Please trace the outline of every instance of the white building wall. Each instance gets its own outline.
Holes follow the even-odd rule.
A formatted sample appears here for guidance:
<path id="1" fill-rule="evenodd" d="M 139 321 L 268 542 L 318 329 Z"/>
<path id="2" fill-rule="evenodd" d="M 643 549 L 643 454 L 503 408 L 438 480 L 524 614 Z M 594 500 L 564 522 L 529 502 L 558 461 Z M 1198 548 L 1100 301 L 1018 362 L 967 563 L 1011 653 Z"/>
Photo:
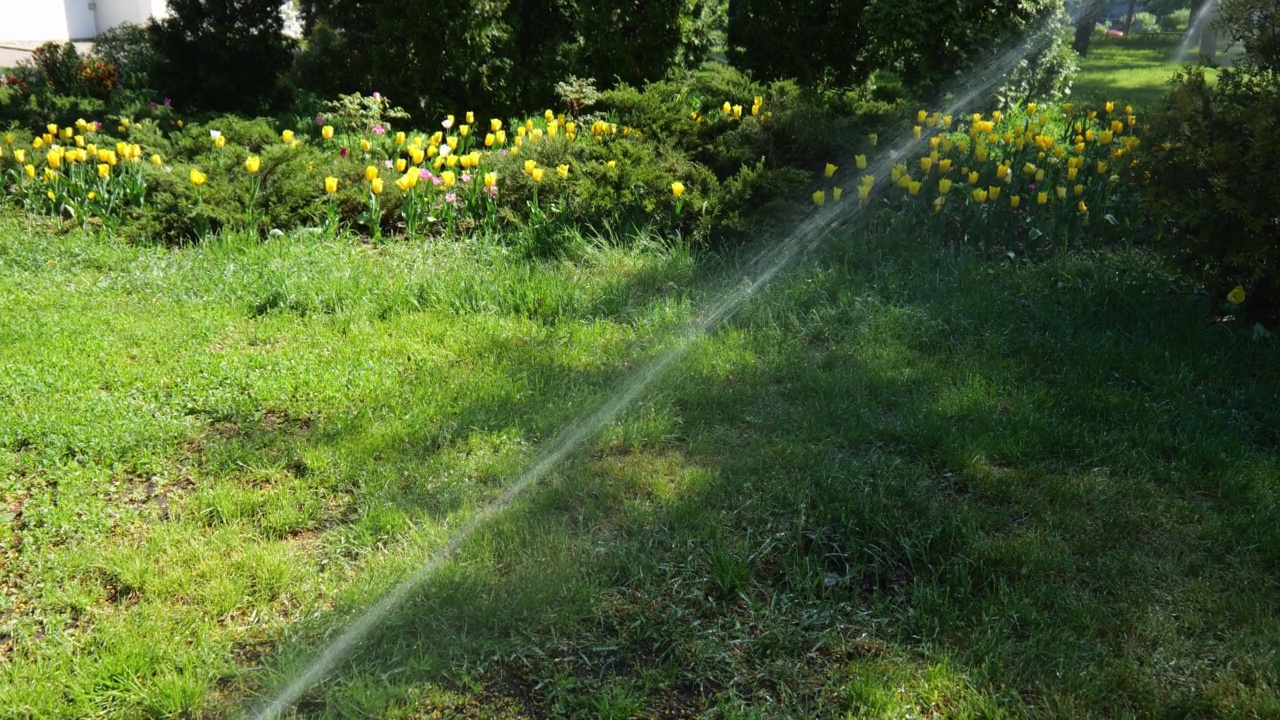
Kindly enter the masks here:
<path id="1" fill-rule="evenodd" d="M 49 41 L 83 40 L 92 38 L 102 31 L 125 22 L 143 24 L 152 16 L 162 18 L 168 15 L 166 0 L 0 0 L 0 43 L 6 42 L 28 44 Z"/>
<path id="2" fill-rule="evenodd" d="M 0 0 L 0 18 L 4 18 L 0 25 L 0 41 L 17 42 L 34 42 L 50 40 L 69 40 L 66 6 L 62 0 Z M 70 0 L 82 3 L 86 0 Z"/>
<path id="3" fill-rule="evenodd" d="M 83 40 L 93 38 L 98 32 L 99 26 L 96 22 L 95 17 L 94 0 L 64 0 L 67 27 L 66 31 L 68 36 L 74 40 Z M 45 2 L 31 3 L 35 5 L 55 4 L 57 0 L 45 0 Z M 101 0 L 96 0 L 99 4 Z"/>

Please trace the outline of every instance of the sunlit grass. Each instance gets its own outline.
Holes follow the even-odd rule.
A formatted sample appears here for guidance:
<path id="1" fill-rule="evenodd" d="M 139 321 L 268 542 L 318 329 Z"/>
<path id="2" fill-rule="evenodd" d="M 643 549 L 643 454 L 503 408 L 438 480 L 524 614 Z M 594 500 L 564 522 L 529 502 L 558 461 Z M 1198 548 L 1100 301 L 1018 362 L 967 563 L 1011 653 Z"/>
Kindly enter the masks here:
<path id="1" fill-rule="evenodd" d="M 1211 301 L 1188 293 L 1143 251 L 1067 256 L 1040 263 L 975 263 L 910 237 L 844 235 L 694 349 L 666 380 L 563 467 L 471 538 L 410 602 L 298 706 L 302 717 L 643 717 L 718 709 L 722 717 L 1275 715 L 1276 699 L 1277 439 L 1276 351 L 1231 323 L 1205 324 Z M 280 685 L 339 628 L 422 560 L 514 477 L 547 438 L 612 388 L 689 318 L 705 280 L 734 259 L 695 261 L 686 252 L 651 241 L 619 249 L 582 243 L 564 260 L 518 259 L 496 242 L 372 245 L 295 236 L 262 243 L 231 237 L 178 251 L 132 247 L 81 235 L 51 235 L 4 220 L 0 233 L 0 450 L 6 561 L 0 592 L 0 707 L 15 717 L 226 716 Z"/>

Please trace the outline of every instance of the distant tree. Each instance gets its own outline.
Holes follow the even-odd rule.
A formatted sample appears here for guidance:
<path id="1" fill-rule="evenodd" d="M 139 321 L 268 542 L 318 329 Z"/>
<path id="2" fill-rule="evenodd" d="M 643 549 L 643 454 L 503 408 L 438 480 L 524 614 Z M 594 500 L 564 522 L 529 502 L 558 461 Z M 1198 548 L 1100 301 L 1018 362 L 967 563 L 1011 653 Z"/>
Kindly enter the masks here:
<path id="1" fill-rule="evenodd" d="M 301 80 L 308 88 L 325 93 L 379 90 L 421 118 L 466 108 L 486 112 L 533 110 L 555 102 L 554 84 L 572 74 L 594 77 L 603 88 L 617 81 L 636 83 L 659 78 L 675 63 L 682 41 L 680 18 L 687 0 L 305 0 L 302 7 L 308 47 L 300 61 Z"/>
<path id="2" fill-rule="evenodd" d="M 168 0 L 169 17 L 149 24 L 146 29 L 158 58 L 152 78 L 159 92 L 186 106 L 215 111 L 256 112 L 287 106 L 292 95 L 282 80 L 292 68 L 292 43 L 283 33 L 283 19 L 279 0 Z"/>

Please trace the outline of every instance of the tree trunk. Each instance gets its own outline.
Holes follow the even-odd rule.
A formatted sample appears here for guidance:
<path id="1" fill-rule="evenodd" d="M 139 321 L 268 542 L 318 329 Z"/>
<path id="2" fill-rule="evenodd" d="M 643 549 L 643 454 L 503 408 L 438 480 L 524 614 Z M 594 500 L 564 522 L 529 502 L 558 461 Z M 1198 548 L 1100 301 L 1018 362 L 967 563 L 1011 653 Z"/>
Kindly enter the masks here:
<path id="1" fill-rule="evenodd" d="M 1137 0 L 1129 0 L 1124 32 L 1127 36 L 1131 31 L 1135 13 Z"/>
<path id="2" fill-rule="evenodd" d="M 1084 56 L 1088 53 L 1092 35 L 1105 6 L 1105 0 L 1087 0 L 1082 6 L 1076 22 L 1073 48 L 1079 55 Z"/>

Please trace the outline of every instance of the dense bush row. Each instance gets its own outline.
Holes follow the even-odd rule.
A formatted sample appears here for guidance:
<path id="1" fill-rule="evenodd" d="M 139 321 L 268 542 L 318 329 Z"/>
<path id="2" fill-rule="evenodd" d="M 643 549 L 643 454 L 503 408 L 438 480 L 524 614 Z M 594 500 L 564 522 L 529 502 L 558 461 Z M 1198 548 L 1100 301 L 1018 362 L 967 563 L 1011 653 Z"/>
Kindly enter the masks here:
<path id="1" fill-rule="evenodd" d="M 416 130 L 384 96 L 348 95 L 328 104 L 320 116 L 286 126 L 229 115 L 186 123 L 163 104 L 137 117 L 94 120 L 55 118 L 42 133 L 7 133 L 8 192 L 29 210 L 57 215 L 78 223 L 106 223 L 126 237 L 171 242 L 189 240 L 221 227 L 280 228 L 345 225 L 376 236 L 384 233 L 426 235 L 484 226 L 513 228 L 539 236 L 542 244 L 562 226 L 651 226 L 701 242 L 720 242 L 762 222 L 784 220 L 777 208 L 800 197 L 817 170 L 869 130 L 882 124 L 896 105 L 855 95 L 823 96 L 788 82 L 758 84 L 726 66 L 710 66 L 681 80 L 598 92 L 581 85 L 570 109 L 524 120 L 458 113 L 431 130 Z M 117 203 L 124 183 L 146 187 Z M 327 193 L 324 178 L 334 178 L 337 186 Z M 205 177 L 199 185 L 191 181 L 193 170 Z M 95 167 L 110 164 L 99 178 Z"/>

